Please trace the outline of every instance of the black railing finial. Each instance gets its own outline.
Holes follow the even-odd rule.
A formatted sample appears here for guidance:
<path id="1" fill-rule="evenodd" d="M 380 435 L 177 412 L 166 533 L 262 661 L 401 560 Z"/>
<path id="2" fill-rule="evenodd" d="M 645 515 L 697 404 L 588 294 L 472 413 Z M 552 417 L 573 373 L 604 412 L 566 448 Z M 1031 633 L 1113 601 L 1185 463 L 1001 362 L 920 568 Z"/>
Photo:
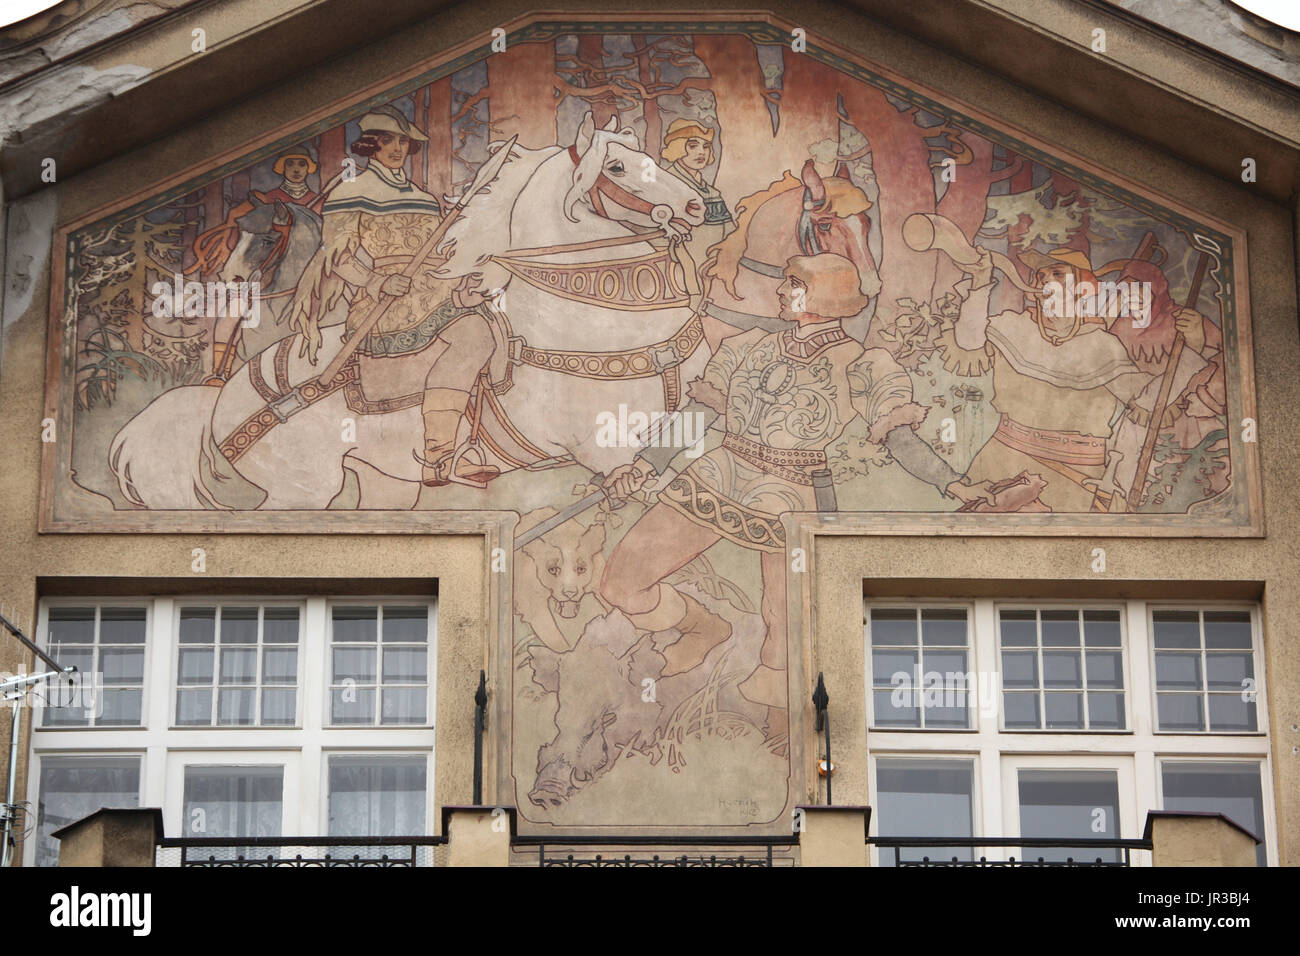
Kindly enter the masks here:
<path id="1" fill-rule="evenodd" d="M 475 736 L 474 751 L 473 804 L 477 806 L 482 806 L 482 742 L 488 697 L 487 695 L 485 671 L 480 670 L 480 679 L 474 696 L 475 706 Z"/>
<path id="2" fill-rule="evenodd" d="M 827 806 L 832 805 L 832 782 L 833 766 L 831 762 L 829 718 L 829 696 L 825 686 L 823 673 L 819 672 L 816 686 L 812 699 L 816 715 L 815 731 L 824 733 L 825 739 L 825 772 L 827 788 Z"/>

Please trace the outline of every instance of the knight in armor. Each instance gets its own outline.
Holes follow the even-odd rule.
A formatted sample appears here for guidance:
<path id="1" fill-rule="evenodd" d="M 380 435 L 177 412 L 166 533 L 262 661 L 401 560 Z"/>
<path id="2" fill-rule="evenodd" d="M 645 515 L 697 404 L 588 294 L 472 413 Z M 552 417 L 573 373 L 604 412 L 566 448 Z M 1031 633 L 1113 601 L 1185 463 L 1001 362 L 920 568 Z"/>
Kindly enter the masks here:
<path id="1" fill-rule="evenodd" d="M 692 399 L 717 411 L 726 428 L 722 443 L 675 477 L 615 549 L 602 580 L 602 596 L 639 627 L 653 632 L 678 631 L 681 636 L 665 648 L 665 676 L 686 671 L 702 662 L 711 649 L 730 637 L 730 624 L 666 581 L 669 576 L 724 538 L 760 555 L 763 585 L 762 613 L 767 630 L 759 667 L 738 688 L 747 699 L 769 707 L 768 736 L 784 722 L 786 703 L 786 537 L 780 516 L 788 511 L 819 511 L 813 473 L 827 468 L 827 449 L 855 417 L 862 416 L 872 441 L 887 449 L 903 469 L 948 497 L 968 502 L 987 494 L 986 488 L 970 487 L 916 432 L 927 411 L 913 400 L 911 377 L 885 349 L 865 347 L 844 330 L 841 320 L 859 314 L 869 301 L 860 292 L 860 272 L 850 260 L 832 253 L 790 258 L 778 291 L 781 318 L 793 324 L 775 333 L 756 328 L 726 338 L 700 378 L 689 385 Z M 640 460 L 612 471 L 607 483 L 614 497 L 624 497 L 643 484 L 650 472 Z"/>

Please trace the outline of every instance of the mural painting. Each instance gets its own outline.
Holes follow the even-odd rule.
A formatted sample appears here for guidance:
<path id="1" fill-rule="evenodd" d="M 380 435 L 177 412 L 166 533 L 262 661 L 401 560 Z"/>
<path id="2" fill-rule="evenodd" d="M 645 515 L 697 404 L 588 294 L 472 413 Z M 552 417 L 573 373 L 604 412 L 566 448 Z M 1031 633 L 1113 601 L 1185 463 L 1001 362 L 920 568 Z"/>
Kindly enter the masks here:
<path id="1" fill-rule="evenodd" d="M 531 824 L 766 826 L 798 801 L 789 737 L 798 648 L 788 640 L 792 526 L 832 516 L 864 530 L 1251 534 L 1260 520 L 1241 421 L 1252 414 L 1241 236 L 860 64 L 814 39 L 797 52 L 783 28 L 744 21 L 579 24 L 538 19 L 509 34 L 503 50 L 469 48 L 312 117 L 285 117 L 284 132 L 64 231 L 64 300 L 55 304 L 52 412 L 68 436 L 47 458 L 44 530 L 438 530 L 440 515 L 509 512 L 514 514 L 509 606 L 513 801 Z"/>

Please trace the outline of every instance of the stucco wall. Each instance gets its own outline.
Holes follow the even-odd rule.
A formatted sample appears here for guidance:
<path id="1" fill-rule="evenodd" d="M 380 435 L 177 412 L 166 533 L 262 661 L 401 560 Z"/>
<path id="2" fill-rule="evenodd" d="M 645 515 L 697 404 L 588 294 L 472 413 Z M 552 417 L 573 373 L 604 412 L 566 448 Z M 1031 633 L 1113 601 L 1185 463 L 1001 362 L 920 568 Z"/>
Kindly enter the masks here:
<path id="1" fill-rule="evenodd" d="M 1206 593 L 1199 581 L 1242 581 L 1234 595 L 1262 598 L 1281 863 L 1295 862 L 1300 852 L 1300 731 L 1300 661 L 1290 629 L 1300 617 L 1300 560 L 1295 551 L 1297 517 L 1288 502 L 1300 485 L 1297 466 L 1280 453 L 1300 391 L 1291 212 L 1256 196 L 1248 185 L 1221 181 L 971 66 L 834 6 L 808 3 L 798 15 L 802 25 L 880 63 L 1213 216 L 1247 230 L 1266 539 L 1004 538 L 827 535 L 816 539 L 814 574 L 796 583 L 809 607 L 814 632 L 805 654 L 813 674 L 823 670 L 833 697 L 837 803 L 868 803 L 862 614 L 863 579 L 906 579 L 932 597 L 984 591 L 1008 597 L 1024 593 L 1009 581 L 1027 580 L 1056 596 L 1143 597 L 1160 581 L 1163 594 L 1194 598 Z M 32 291 L 12 311 L 6 302 L 0 393 L 0 445 L 6 452 L 0 479 L 0 596 L 30 621 L 45 583 L 57 578 L 62 592 L 77 589 L 68 579 L 144 578 L 208 592 L 219 578 L 290 578 L 355 582 L 359 573 L 386 578 L 437 579 L 439 596 L 437 804 L 468 803 L 472 752 L 471 699 L 479 668 L 490 663 L 492 603 L 483 537 L 476 535 L 37 535 L 36 530 L 49 294 L 49 247 L 55 227 L 280 124 L 307 102 L 344 99 L 354 90 L 414 63 L 434 50 L 481 35 L 529 8 L 525 3 L 502 2 L 459 9 L 316 70 L 231 112 L 205 117 L 146 149 L 59 183 L 9 208 L 9 229 L 24 221 L 26 234 L 10 243 L 7 259 L 11 276 L 19 258 L 15 249 L 44 251 L 31 265 Z M 489 726 L 487 798 L 500 792 L 491 772 L 505 747 Z M 0 642 L 0 670 L 13 670 L 20 659 L 13 642 Z M 795 763 L 809 772 L 817 748 L 795 741 Z M 191 549 L 208 552 L 206 575 L 190 574 Z M 1090 571 L 1091 551 L 1098 546 L 1107 551 L 1107 572 Z M 617 4 L 573 3 L 573 10 L 621 10 Z M 1219 89 L 1218 109 L 1232 111 L 1233 90 Z M 0 736 L 7 737 L 8 716 L 0 718 Z M 25 780 L 26 744 L 19 770 Z"/>

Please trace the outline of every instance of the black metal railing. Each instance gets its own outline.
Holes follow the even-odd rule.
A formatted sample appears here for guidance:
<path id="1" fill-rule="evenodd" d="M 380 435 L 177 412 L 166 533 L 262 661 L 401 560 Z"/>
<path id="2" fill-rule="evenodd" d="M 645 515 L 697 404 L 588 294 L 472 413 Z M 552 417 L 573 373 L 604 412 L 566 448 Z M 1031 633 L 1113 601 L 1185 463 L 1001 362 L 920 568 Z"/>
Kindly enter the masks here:
<path id="1" fill-rule="evenodd" d="M 219 837 L 162 839 L 158 845 L 158 866 L 168 866 L 221 868 L 236 867 L 344 867 L 403 868 L 433 865 L 432 848 L 447 844 L 446 836 L 354 837 L 337 836 L 317 837 Z"/>
<path id="2" fill-rule="evenodd" d="M 778 865 L 794 866 L 793 855 L 775 856 L 776 848 L 794 848 L 798 837 L 788 836 L 775 837 L 650 835 L 598 836 L 520 836 L 512 839 L 512 848 L 536 847 L 538 867 L 600 867 L 649 868 L 667 867 L 704 868 L 772 868 Z M 686 851 L 687 846 L 700 849 Z M 594 852 L 597 847 L 607 852 Z"/>
<path id="3" fill-rule="evenodd" d="M 868 837 L 867 843 L 876 846 L 883 854 L 892 849 L 892 865 L 899 867 L 1126 867 L 1131 866 L 1131 850 L 1151 850 L 1152 841 L 1140 839 L 1042 838 L 1015 837 L 1009 838 L 979 837 L 878 837 Z M 1019 858 L 1009 853 L 1005 859 L 991 859 L 986 855 L 976 856 L 976 850 L 1010 848 L 1024 850 Z M 1034 854 L 1034 850 L 1056 850 L 1061 852 Z M 882 858 L 881 865 L 891 865 Z"/>

